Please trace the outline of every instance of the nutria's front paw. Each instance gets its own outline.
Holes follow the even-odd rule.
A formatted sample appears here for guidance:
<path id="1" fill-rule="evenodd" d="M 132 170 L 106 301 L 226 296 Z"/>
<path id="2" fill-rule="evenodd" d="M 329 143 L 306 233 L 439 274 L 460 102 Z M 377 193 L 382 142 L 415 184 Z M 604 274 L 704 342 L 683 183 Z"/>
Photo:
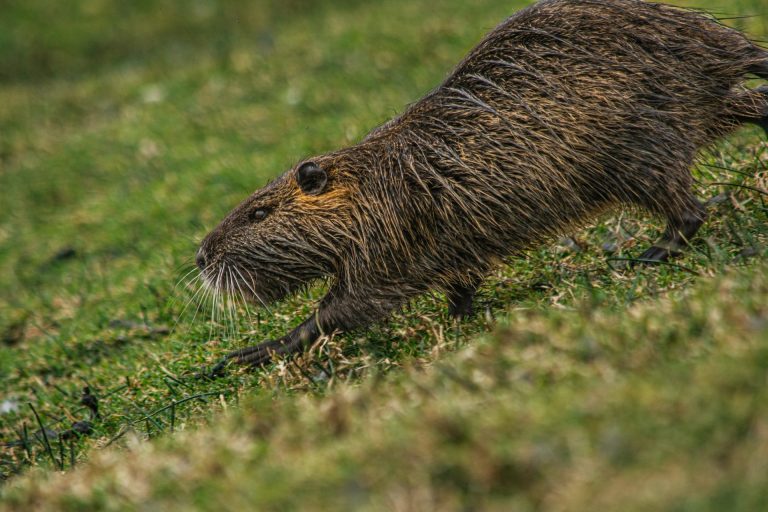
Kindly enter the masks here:
<path id="1" fill-rule="evenodd" d="M 227 368 L 232 365 L 255 367 L 262 366 L 270 362 L 275 355 L 281 355 L 290 353 L 294 351 L 294 343 L 286 337 L 279 340 L 269 340 L 228 353 L 222 360 L 209 369 L 205 369 L 201 372 L 197 374 L 197 378 L 206 378 L 211 379 L 223 376 Z"/>

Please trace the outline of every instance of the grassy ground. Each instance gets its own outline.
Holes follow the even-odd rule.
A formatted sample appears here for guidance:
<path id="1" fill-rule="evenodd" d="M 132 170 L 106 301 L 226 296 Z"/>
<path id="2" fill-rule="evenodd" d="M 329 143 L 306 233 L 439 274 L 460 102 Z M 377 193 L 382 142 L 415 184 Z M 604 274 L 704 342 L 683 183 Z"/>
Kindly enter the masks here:
<path id="1" fill-rule="evenodd" d="M 8 4 L 0 23 L 0 453 L 0 507 L 81 508 L 197 507 L 203 509 L 326 509 L 330 507 L 413 510 L 472 508 L 578 510 L 759 510 L 767 507 L 768 405 L 768 286 L 766 204 L 768 146 L 759 132 L 747 128 L 713 150 L 697 170 L 700 197 L 711 198 L 710 220 L 692 250 L 672 266 L 619 270 L 612 259 L 636 255 L 658 235 L 659 223 L 627 213 L 608 217 L 576 236 L 580 249 L 552 245 L 502 267 L 481 290 L 477 318 L 456 324 L 446 319 L 442 297 L 428 295 L 382 326 L 324 341 L 297 363 L 284 362 L 257 372 L 238 372 L 214 382 L 195 381 L 189 375 L 233 348 L 280 335 L 306 315 L 322 292 L 319 288 L 274 307 L 271 313 L 241 310 L 237 320 L 197 310 L 182 282 L 199 239 L 238 201 L 303 156 L 349 144 L 430 89 L 488 29 L 524 2 L 423 2 L 387 0 L 373 4 L 349 0 L 324 6 L 299 2 L 198 2 L 81 3 L 75 10 L 40 1 Z M 729 21 L 757 37 L 768 36 L 768 14 L 760 1 L 695 3 L 729 15 L 759 14 Z M 98 400 L 100 417 L 94 419 L 80 401 L 85 385 Z M 85 437 L 66 436 L 75 421 L 90 421 L 92 432 Z"/>

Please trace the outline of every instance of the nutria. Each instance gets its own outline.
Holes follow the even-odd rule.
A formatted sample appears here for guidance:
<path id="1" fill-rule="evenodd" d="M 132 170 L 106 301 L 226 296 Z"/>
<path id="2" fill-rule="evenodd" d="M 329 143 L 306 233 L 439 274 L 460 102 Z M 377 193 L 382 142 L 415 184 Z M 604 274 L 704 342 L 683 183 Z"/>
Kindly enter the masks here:
<path id="1" fill-rule="evenodd" d="M 196 261 L 207 284 L 225 292 L 241 294 L 258 303 L 278 300 L 317 279 L 328 279 L 328 290 L 315 313 L 280 340 L 266 342 L 231 353 L 214 370 L 219 371 L 227 360 L 259 366 L 276 354 L 295 352 L 325 333 L 363 327 L 380 320 L 418 295 L 433 289 L 445 291 L 452 316 L 469 314 L 475 289 L 499 261 L 580 226 L 612 206 L 638 207 L 667 220 L 663 237 L 640 256 L 640 260 L 661 261 L 680 251 L 703 223 L 706 211 L 692 193 L 690 170 L 699 151 L 747 121 L 768 128 L 768 87 L 748 90 L 743 81 L 750 75 L 768 79 L 768 54 L 737 31 L 702 13 L 638 0 L 544 0 L 514 14 L 486 36 L 437 88 L 351 147 L 305 160 L 239 204 L 202 242 Z"/>

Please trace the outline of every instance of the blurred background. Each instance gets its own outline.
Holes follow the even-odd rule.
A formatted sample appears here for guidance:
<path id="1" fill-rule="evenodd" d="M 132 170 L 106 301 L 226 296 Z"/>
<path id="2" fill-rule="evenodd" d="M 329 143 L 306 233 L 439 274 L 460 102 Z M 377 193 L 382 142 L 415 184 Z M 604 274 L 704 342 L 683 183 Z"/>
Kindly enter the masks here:
<path id="1" fill-rule="evenodd" d="M 358 0 L 315 1 L 307 0 L 231 0 L 138 0 L 131 2 L 119 2 L 112 0 L 86 0 L 63 2 L 4 0 L 2 4 L 3 14 L 0 24 L 0 80 L 5 83 L 37 81 L 59 77 L 71 78 L 83 73 L 92 73 L 106 67 L 129 66 L 140 61 L 150 61 L 174 67 L 204 55 L 215 59 L 222 68 L 245 66 L 242 58 L 232 54 L 245 49 L 266 53 L 274 45 L 274 30 L 282 24 L 302 17 L 323 19 L 322 12 L 329 10 L 348 10 L 364 6 L 365 2 Z M 709 10 L 722 17 L 737 16 L 756 16 L 754 22 L 744 19 L 730 24 L 743 28 L 751 25 L 759 31 L 765 32 L 766 20 L 759 15 L 767 8 L 765 0 L 676 0 L 668 3 Z M 519 0 L 493 3 L 473 0 L 462 3 L 488 13 L 490 4 L 493 11 L 510 13 L 528 2 Z M 457 2 L 447 2 L 440 7 L 449 14 Z M 381 24 L 387 26 L 387 20 L 381 19 Z M 439 10 L 432 15 L 439 19 Z"/>

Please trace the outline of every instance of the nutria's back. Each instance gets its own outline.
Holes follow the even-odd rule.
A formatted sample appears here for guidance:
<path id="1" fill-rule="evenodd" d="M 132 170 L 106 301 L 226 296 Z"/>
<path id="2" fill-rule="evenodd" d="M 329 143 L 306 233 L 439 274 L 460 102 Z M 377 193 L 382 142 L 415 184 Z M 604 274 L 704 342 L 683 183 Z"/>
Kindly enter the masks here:
<path id="1" fill-rule="evenodd" d="M 293 349 L 321 329 L 346 329 L 375 321 L 414 296 L 434 287 L 447 291 L 452 304 L 467 298 L 497 261 L 590 220 L 597 213 L 616 204 L 641 207 L 667 219 L 669 225 L 663 241 L 643 256 L 661 260 L 679 249 L 703 221 L 704 211 L 692 194 L 690 168 L 699 150 L 744 122 L 765 122 L 768 106 L 764 90 L 747 91 L 742 84 L 749 72 L 768 77 L 768 54 L 739 33 L 700 13 L 636 0 L 545 0 L 513 15 L 482 40 L 440 86 L 395 119 L 372 131 L 360 144 L 306 161 L 242 203 L 204 243 L 201 250 L 209 255 L 203 273 L 230 266 L 247 276 L 254 291 L 276 299 L 300 282 L 327 275 L 332 282 L 316 318 L 301 324 L 313 327 L 290 338 Z M 254 224 L 248 212 L 270 204 L 270 216 Z"/>
<path id="2" fill-rule="evenodd" d="M 765 103 L 762 97 L 741 96 L 739 86 L 745 74 L 765 61 L 765 55 L 741 34 L 697 13 L 633 0 L 551 0 L 534 5 L 510 18 L 488 35 L 465 59 L 441 86 L 363 143 L 402 152 L 402 161 L 410 162 L 414 170 L 396 168 L 394 172 L 427 184 L 427 194 L 409 193 L 404 210 L 419 196 L 436 207 L 442 222 L 450 231 L 438 245 L 475 246 L 480 232 L 494 253 L 527 247 L 533 241 L 560 234 L 572 224 L 584 222 L 594 212 L 619 201 L 648 208 L 663 215 L 688 196 L 689 168 L 699 149 L 736 126 L 734 118 L 748 112 L 757 116 Z M 371 186 L 390 185 L 378 175 Z M 661 198 L 659 188 L 671 192 Z"/>

